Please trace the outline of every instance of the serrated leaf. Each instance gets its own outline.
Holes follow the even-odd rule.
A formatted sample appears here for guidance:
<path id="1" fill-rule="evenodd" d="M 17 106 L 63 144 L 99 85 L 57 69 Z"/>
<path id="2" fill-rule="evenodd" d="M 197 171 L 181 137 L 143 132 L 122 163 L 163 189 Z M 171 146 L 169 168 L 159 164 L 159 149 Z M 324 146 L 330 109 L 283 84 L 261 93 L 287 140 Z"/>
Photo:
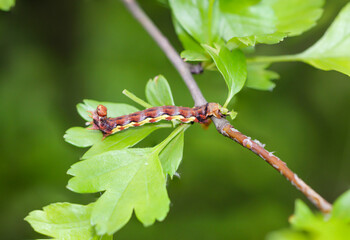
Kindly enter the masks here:
<path id="1" fill-rule="evenodd" d="M 172 179 L 173 176 L 176 172 L 180 164 L 183 157 L 184 137 L 184 131 L 180 133 L 168 143 L 168 144 L 161 152 L 159 156 L 160 162 L 161 162 L 164 174 L 169 174 Z"/>
<path id="2" fill-rule="evenodd" d="M 167 194 L 165 177 L 158 156 L 158 152 L 151 148 L 135 149 L 129 149 L 110 151 L 93 157 L 75 164 L 69 169 L 68 174 L 75 176 L 68 182 L 68 188 L 76 192 L 83 193 L 91 193 L 105 191 L 101 197 L 96 202 L 92 211 L 91 221 L 100 235 L 107 234 L 111 235 L 127 223 L 131 216 L 133 208 L 138 219 L 146 226 L 153 224 L 155 220 L 163 220 L 167 214 L 170 202 Z"/>
<path id="3" fill-rule="evenodd" d="M 87 121 L 91 121 L 91 118 L 87 115 L 89 115 L 88 111 L 95 111 L 97 106 L 101 104 L 107 107 L 108 111 L 108 116 L 111 117 L 116 117 L 132 113 L 137 111 L 139 110 L 135 107 L 127 104 L 114 103 L 108 102 L 100 102 L 98 101 L 86 99 L 82 101 L 85 103 L 79 103 L 77 106 L 77 110 L 80 116 Z"/>
<path id="4" fill-rule="evenodd" d="M 99 131 L 95 131 L 91 130 L 81 127 L 73 127 L 69 129 L 65 133 L 64 137 L 65 141 L 75 146 L 80 147 L 88 147 L 102 140 L 102 133 Z"/>
<path id="5" fill-rule="evenodd" d="M 76 204 L 66 203 L 54 203 L 56 204 L 51 204 L 43 208 L 43 210 L 36 210 L 31 212 L 25 219 L 32 226 L 34 230 L 44 235 L 59 239 L 72 240 L 84 240 L 88 239 L 93 240 L 112 240 L 114 237 L 105 235 L 104 237 L 96 235 L 93 227 L 90 223 L 90 218 L 93 206 L 93 203 L 85 206 Z"/>
<path id="6" fill-rule="evenodd" d="M 154 79 L 149 80 L 146 86 L 146 98 L 149 103 L 153 106 L 175 105 L 170 87 L 166 79 L 161 75 L 154 77 Z"/>
<path id="7" fill-rule="evenodd" d="M 219 49 L 215 49 L 207 45 L 202 45 L 205 49 L 210 55 L 214 61 L 217 68 L 220 72 L 224 78 L 229 90 L 228 96 L 224 106 L 226 106 L 235 94 L 239 92 L 242 88 L 246 80 L 247 74 L 247 70 L 245 57 L 243 53 L 238 49 L 230 51 L 224 46 Z"/>
<path id="8" fill-rule="evenodd" d="M 350 76 L 350 9 L 350 3 L 348 3 L 341 11 L 334 21 L 320 40 L 311 47 L 302 53 L 294 56 L 298 60 L 300 60 L 312 65 L 317 68 L 324 70 L 335 70 L 343 73 Z"/>
<path id="9" fill-rule="evenodd" d="M 86 159 L 105 152 L 113 150 L 118 150 L 134 146 L 136 144 L 145 138 L 154 131 L 161 128 L 172 127 L 171 123 L 160 123 L 156 124 L 152 124 L 146 125 L 141 127 L 131 128 L 126 131 L 122 131 L 115 134 L 109 136 L 103 140 L 100 138 L 82 157 L 82 159 Z M 89 131 L 97 131 L 95 130 L 86 130 Z"/>
<path id="10" fill-rule="evenodd" d="M 279 75 L 275 72 L 266 69 L 269 65 L 270 64 L 260 63 L 249 63 L 247 66 L 247 80 L 245 86 L 251 88 L 259 90 L 270 90 L 270 91 L 275 87 L 275 83 L 271 81 L 277 79 L 278 79 Z"/>
<path id="11" fill-rule="evenodd" d="M 0 0 L 0 9 L 5 11 L 9 11 L 15 4 L 15 0 Z"/>
<path id="12" fill-rule="evenodd" d="M 335 202 L 333 206 L 332 214 L 332 218 L 338 219 L 342 219 L 344 221 L 348 221 L 350 225 L 350 190 L 348 190 L 348 191 L 342 194 Z"/>
<path id="13" fill-rule="evenodd" d="M 276 26 L 279 33 L 286 33 L 290 36 L 294 36 L 299 35 L 304 32 L 316 25 L 316 21 L 321 17 L 323 11 L 322 7 L 324 3 L 324 0 L 268 0 L 264 0 L 264 4 L 271 6 L 277 18 L 277 22 Z"/>

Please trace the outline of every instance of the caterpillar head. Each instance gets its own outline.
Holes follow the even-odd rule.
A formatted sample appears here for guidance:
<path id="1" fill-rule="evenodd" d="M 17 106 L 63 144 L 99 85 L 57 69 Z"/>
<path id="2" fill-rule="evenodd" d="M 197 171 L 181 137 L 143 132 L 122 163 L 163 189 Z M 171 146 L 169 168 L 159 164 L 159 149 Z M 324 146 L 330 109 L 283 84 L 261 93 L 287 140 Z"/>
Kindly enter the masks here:
<path id="1" fill-rule="evenodd" d="M 97 130 L 99 130 L 104 131 L 105 121 L 107 117 L 107 108 L 103 105 L 98 105 L 95 111 L 89 111 L 90 115 L 89 116 L 94 120 L 86 124 L 90 125 L 92 126 L 88 129 Z"/>
<path id="2" fill-rule="evenodd" d="M 107 115 L 107 108 L 103 105 L 98 105 L 96 111 L 96 115 L 97 113 L 98 117 L 106 117 Z"/>

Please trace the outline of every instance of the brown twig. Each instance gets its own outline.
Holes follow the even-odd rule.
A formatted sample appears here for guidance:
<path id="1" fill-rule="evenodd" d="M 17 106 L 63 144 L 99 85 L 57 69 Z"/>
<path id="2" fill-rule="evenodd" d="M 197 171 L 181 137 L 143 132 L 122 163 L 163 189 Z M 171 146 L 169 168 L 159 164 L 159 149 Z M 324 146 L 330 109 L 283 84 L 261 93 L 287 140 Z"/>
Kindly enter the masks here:
<path id="1" fill-rule="evenodd" d="M 165 54 L 172 63 L 179 73 L 187 86 L 195 103 L 196 107 L 204 104 L 207 102 L 203 96 L 198 86 L 193 78 L 191 73 L 186 65 L 173 47 L 168 40 L 160 31 L 151 20 L 139 6 L 136 1 L 132 0 L 122 0 L 122 1 L 132 14 L 139 22 L 164 52 Z"/>
<path id="2" fill-rule="evenodd" d="M 226 119 L 222 119 L 212 118 L 218 132 L 227 137 L 235 141 L 244 147 L 250 150 L 263 159 L 274 168 L 278 171 L 309 199 L 318 209 L 325 213 L 330 212 L 333 206 L 329 203 L 309 186 L 287 167 L 287 165 L 272 153 L 266 150 L 263 145 L 257 140 L 251 140 L 251 138 L 246 136 L 233 127 Z M 172 46 L 167 39 L 159 30 L 139 6 L 135 0 L 122 0 L 131 13 L 136 18 L 149 34 L 157 43 L 175 67 L 182 77 L 188 88 L 196 105 L 201 105 L 207 102 L 202 94 L 189 69 Z"/>

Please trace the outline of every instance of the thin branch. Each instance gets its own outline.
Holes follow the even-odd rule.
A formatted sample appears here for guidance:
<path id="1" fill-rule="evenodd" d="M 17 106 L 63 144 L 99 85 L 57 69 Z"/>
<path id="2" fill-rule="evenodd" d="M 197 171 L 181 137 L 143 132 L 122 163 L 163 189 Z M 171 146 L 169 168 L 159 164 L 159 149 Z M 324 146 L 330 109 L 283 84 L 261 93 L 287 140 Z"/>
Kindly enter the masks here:
<path id="1" fill-rule="evenodd" d="M 300 191 L 320 210 L 325 213 L 329 213 L 332 209 L 332 205 L 328 202 L 301 179 L 290 169 L 287 167 L 286 163 L 281 160 L 272 153 L 265 149 L 265 145 L 261 143 L 257 140 L 251 140 L 251 138 L 246 136 L 233 127 L 227 120 L 222 121 L 221 119 L 213 119 L 215 125 L 220 133 L 225 136 L 235 141 L 244 147 L 250 150 L 263 159 L 274 168 L 278 171 L 288 180 Z"/>
<path id="2" fill-rule="evenodd" d="M 244 147 L 250 150 L 267 162 L 267 163 L 278 171 L 309 199 L 318 209 L 325 213 L 330 212 L 333 206 L 329 203 L 309 186 L 302 180 L 291 170 L 287 166 L 287 165 L 272 153 L 266 150 L 263 145 L 257 140 L 251 140 L 251 138 L 246 136 L 233 127 L 226 119 L 218 119 L 213 117 L 212 119 L 219 133 L 235 141 Z M 139 6 L 135 0 L 122 0 L 126 6 L 133 15 L 158 44 L 181 75 L 189 90 L 195 102 L 195 105 L 201 105 L 207 103 L 197 84 L 193 78 L 189 69 L 172 46 L 167 39 L 159 30 Z"/>
<path id="3" fill-rule="evenodd" d="M 134 0 L 122 0 L 122 1 L 132 14 L 139 22 L 164 52 L 168 58 L 172 63 L 179 73 L 187 86 L 191 94 L 196 106 L 204 105 L 207 102 L 202 94 L 191 73 L 186 65 L 173 47 L 168 40 L 160 31 L 151 20 L 139 6 Z"/>

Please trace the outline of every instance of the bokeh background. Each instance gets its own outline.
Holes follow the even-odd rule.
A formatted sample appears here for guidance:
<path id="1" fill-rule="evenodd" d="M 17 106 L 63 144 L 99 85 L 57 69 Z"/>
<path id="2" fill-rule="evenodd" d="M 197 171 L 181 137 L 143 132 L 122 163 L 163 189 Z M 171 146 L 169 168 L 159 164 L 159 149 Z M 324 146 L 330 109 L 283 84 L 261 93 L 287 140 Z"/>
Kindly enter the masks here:
<path id="1" fill-rule="evenodd" d="M 64 131 L 72 126 L 83 126 L 84 122 L 76 112 L 75 105 L 85 99 L 133 103 L 120 92 L 126 88 L 144 99 L 144 87 L 148 79 L 162 73 L 169 81 L 177 105 L 192 106 L 193 102 L 182 80 L 161 51 L 153 41 L 117 0 L 89 0 L 71 1 L 19 0 L 13 11 L 0 13 L 0 213 L 0 227 L 1 239 L 31 239 L 39 237 L 23 219 L 29 212 L 54 202 L 65 201 L 84 204 L 95 200 L 95 195 L 83 195 L 74 193 L 65 188 L 69 177 L 66 172 L 71 165 L 76 162 L 85 150 L 76 148 L 63 141 Z M 194 124 L 186 133 L 184 156 L 179 172 L 181 177 L 168 183 L 168 190 L 172 203 L 170 212 L 165 221 L 146 228 L 133 217 L 130 223 L 116 234 L 116 239 L 263 239 L 268 232 L 288 226 L 288 218 L 293 212 L 295 198 L 307 200 L 277 172 L 252 153 L 218 134 L 213 127 L 206 131 Z M 239 113 L 234 125 L 243 132 L 266 143 L 269 150 L 273 150 L 302 178 L 331 202 L 350 187 L 350 78 L 337 72 L 323 72 L 302 63 L 279 63 L 271 67 L 281 75 L 273 92 L 267 92 L 245 89 L 238 95 L 232 105 Z M 307 48 L 321 36 L 347 0 L 332 0 L 325 3 L 325 11 L 317 26 L 302 36 L 288 39 L 279 45 L 258 47 L 257 52 L 268 55 L 297 53 Z M 156 1 L 142 1 L 142 6 L 180 52 L 181 46 L 174 33 L 169 10 Z M 225 99 L 227 91 L 223 80 L 218 73 L 211 72 L 195 77 L 208 100 L 222 103 Z M 145 139 L 144 145 L 155 145 L 170 130 L 164 130 Z"/>

